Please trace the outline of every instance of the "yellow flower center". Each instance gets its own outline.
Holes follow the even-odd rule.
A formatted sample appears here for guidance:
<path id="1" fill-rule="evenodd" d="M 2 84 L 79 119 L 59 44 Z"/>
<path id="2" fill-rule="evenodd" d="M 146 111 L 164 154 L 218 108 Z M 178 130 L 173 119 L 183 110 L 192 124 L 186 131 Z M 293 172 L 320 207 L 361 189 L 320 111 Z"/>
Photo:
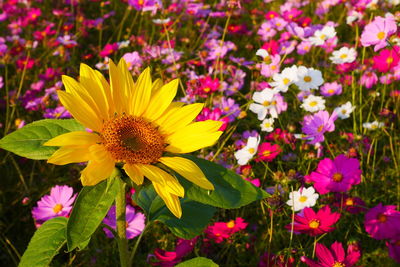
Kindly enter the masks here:
<path id="1" fill-rule="evenodd" d="M 387 216 L 384 214 L 380 214 L 377 216 L 377 220 L 381 223 L 385 223 L 387 220 Z"/>
<path id="2" fill-rule="evenodd" d="M 165 147 L 164 138 L 153 124 L 142 118 L 124 115 L 105 122 L 101 134 L 103 144 L 108 152 L 111 154 L 115 161 L 133 164 L 137 163 L 146 164 L 155 163 L 161 157 Z"/>
<path id="3" fill-rule="evenodd" d="M 284 85 L 287 85 L 290 81 L 290 79 L 286 78 L 284 78 L 283 81 Z"/>
<path id="4" fill-rule="evenodd" d="M 253 148 L 249 148 L 248 151 L 250 154 L 254 154 L 255 153 L 255 149 Z"/>
<path id="5" fill-rule="evenodd" d="M 321 40 L 325 40 L 326 39 L 326 35 L 322 34 L 320 37 Z"/>
<path id="6" fill-rule="evenodd" d="M 277 67 L 278 66 L 272 65 L 271 68 L 271 70 L 275 70 Z"/>
<path id="7" fill-rule="evenodd" d="M 332 178 L 333 180 L 333 181 L 337 182 L 341 182 L 343 179 L 343 175 L 340 173 L 335 173 Z"/>
<path id="8" fill-rule="evenodd" d="M 346 265 L 340 262 L 336 262 L 336 260 L 332 266 L 333 267 L 345 267 Z"/>
<path id="9" fill-rule="evenodd" d="M 354 204 L 354 202 L 352 198 L 348 198 L 347 200 L 346 198 L 345 205 L 348 206 L 353 206 Z"/>
<path id="10" fill-rule="evenodd" d="M 347 58 L 347 54 L 344 54 L 340 55 L 340 58 L 343 59 Z"/>
<path id="11" fill-rule="evenodd" d="M 323 129 L 324 125 L 320 125 L 317 129 L 318 132 L 321 132 Z"/>
<path id="12" fill-rule="evenodd" d="M 227 224 L 226 222 L 227 227 L 231 229 L 232 228 L 235 226 L 235 222 L 233 220 L 229 221 Z"/>
<path id="13" fill-rule="evenodd" d="M 309 82 L 313 79 L 309 76 L 306 76 L 302 79 L 306 82 Z"/>
<path id="14" fill-rule="evenodd" d="M 342 109 L 341 112 L 344 116 L 347 112 L 345 109 Z"/>
<path id="15" fill-rule="evenodd" d="M 303 202 L 302 203 L 306 202 L 308 198 L 306 196 L 302 196 L 299 198 L 299 202 Z"/>
<path id="16" fill-rule="evenodd" d="M 263 151 L 263 156 L 266 156 L 267 157 L 271 155 L 271 151 L 267 150 Z"/>
<path id="17" fill-rule="evenodd" d="M 379 32 L 377 35 L 377 37 L 379 40 L 383 40 L 385 37 L 385 32 L 381 32 L 383 31 Z"/>
<path id="18" fill-rule="evenodd" d="M 53 212 L 56 213 L 58 213 L 63 209 L 63 205 L 59 204 L 56 204 L 53 208 Z"/>
<path id="19" fill-rule="evenodd" d="M 271 127 L 271 124 L 268 122 L 267 122 L 263 125 L 267 128 Z"/>
<path id="20" fill-rule="evenodd" d="M 209 87 L 205 87 L 204 89 L 203 87 L 203 91 L 207 93 L 210 92 L 211 89 Z"/>
<path id="21" fill-rule="evenodd" d="M 263 106 L 267 107 L 268 106 L 272 103 L 268 101 L 264 101 L 263 104 Z"/>
<path id="22" fill-rule="evenodd" d="M 317 101 L 313 101 L 308 104 L 312 107 L 313 107 L 317 105 L 319 103 Z"/>
<path id="23" fill-rule="evenodd" d="M 328 92 L 329 94 L 333 94 L 335 91 L 333 89 L 329 89 Z"/>
<path id="24" fill-rule="evenodd" d="M 388 57 L 386 61 L 387 64 L 391 64 L 393 61 L 393 57 Z"/>
<path id="25" fill-rule="evenodd" d="M 309 226 L 311 229 L 316 229 L 318 228 L 320 224 L 319 220 L 314 219 L 310 221 Z"/>

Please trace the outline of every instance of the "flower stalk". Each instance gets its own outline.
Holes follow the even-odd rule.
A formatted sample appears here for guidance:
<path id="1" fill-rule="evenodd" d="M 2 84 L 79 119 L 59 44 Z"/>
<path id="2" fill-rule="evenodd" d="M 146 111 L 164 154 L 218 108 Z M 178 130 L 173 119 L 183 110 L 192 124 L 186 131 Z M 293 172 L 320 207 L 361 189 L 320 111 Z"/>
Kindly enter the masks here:
<path id="1" fill-rule="evenodd" d="M 120 179 L 120 188 L 118 191 L 116 198 L 116 215 L 117 235 L 117 239 L 120 259 L 120 263 L 121 267 L 128 267 L 128 245 L 126 235 L 126 210 L 125 189 L 126 185 L 118 176 L 117 179 Z"/>

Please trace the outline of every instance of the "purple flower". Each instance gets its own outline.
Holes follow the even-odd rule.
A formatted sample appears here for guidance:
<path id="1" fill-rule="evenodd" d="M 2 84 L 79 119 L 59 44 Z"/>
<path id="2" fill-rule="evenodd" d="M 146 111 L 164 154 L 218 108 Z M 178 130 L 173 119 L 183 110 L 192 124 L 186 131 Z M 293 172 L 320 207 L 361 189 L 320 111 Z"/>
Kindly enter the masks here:
<path id="1" fill-rule="evenodd" d="M 394 240 L 390 240 L 389 242 L 386 242 L 386 244 L 388 248 L 389 252 L 389 256 L 393 259 L 398 263 L 400 263 L 400 238 L 398 238 Z"/>
<path id="2" fill-rule="evenodd" d="M 317 170 L 304 178 L 310 182 L 314 182 L 314 186 L 317 191 L 321 194 L 326 194 L 330 192 L 345 192 L 351 189 L 351 186 L 354 185 L 359 184 L 361 180 L 361 176 L 360 163 L 358 159 L 352 158 L 347 158 L 344 154 L 340 154 L 333 160 L 326 158 L 320 161 L 318 165 Z"/>
<path id="3" fill-rule="evenodd" d="M 324 132 L 331 132 L 335 130 L 334 122 L 337 118 L 337 115 L 334 111 L 330 117 L 329 113 L 322 110 L 312 115 L 308 115 L 304 117 L 302 131 L 308 138 L 313 138 L 307 143 L 314 144 L 324 141 Z"/>
<path id="4" fill-rule="evenodd" d="M 383 239 L 390 239 L 394 238 L 400 234 L 400 227 L 399 229 L 400 221 L 400 212 L 396 210 L 396 206 L 392 205 L 388 205 L 384 206 L 380 203 L 375 207 L 370 209 L 365 215 L 365 229 L 367 233 L 371 235 L 372 238 L 380 240 Z"/>
<path id="5" fill-rule="evenodd" d="M 134 207 L 127 205 L 126 208 L 126 239 L 132 239 L 137 236 L 141 234 L 144 229 L 145 225 L 145 214 L 138 212 L 136 212 Z M 114 229 L 116 229 L 116 215 L 115 206 L 112 206 L 109 211 L 106 217 L 104 218 L 103 223 L 109 226 Z M 114 237 L 111 231 L 106 228 L 102 228 L 108 238 L 112 238 Z"/>
<path id="6" fill-rule="evenodd" d="M 44 195 L 37 203 L 37 207 L 32 208 L 32 215 L 34 219 L 40 223 L 42 223 L 52 218 L 61 216 L 68 217 L 69 214 L 72 208 L 72 205 L 77 195 L 73 193 L 73 188 L 66 186 L 59 186 L 57 185 L 51 189 L 50 195 Z"/>
<path id="7" fill-rule="evenodd" d="M 220 102 L 219 103 L 218 107 L 221 109 L 222 113 L 222 115 L 227 115 L 229 119 L 229 123 L 230 122 L 234 121 L 241 111 L 239 106 L 233 99 L 229 98 L 222 97 Z"/>
<path id="8" fill-rule="evenodd" d="M 321 95 L 326 96 L 324 97 L 329 97 L 333 95 L 340 95 L 342 92 L 342 85 L 341 85 L 336 82 L 331 82 L 333 83 L 326 83 L 322 86 L 320 88 Z"/>

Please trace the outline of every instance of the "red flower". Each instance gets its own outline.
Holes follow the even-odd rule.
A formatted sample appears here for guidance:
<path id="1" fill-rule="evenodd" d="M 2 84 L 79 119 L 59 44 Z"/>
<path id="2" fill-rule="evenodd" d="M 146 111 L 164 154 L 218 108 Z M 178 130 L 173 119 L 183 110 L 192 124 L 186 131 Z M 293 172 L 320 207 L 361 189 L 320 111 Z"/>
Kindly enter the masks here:
<path id="1" fill-rule="evenodd" d="M 103 58 L 108 56 L 112 54 L 118 50 L 118 44 L 116 43 L 112 44 L 106 44 L 106 45 L 100 53 L 100 57 L 104 57 Z"/>
<path id="2" fill-rule="evenodd" d="M 330 250 L 322 244 L 318 243 L 316 245 L 316 254 L 318 258 L 319 262 L 314 261 L 305 257 L 302 257 L 301 260 L 311 267 L 350 267 L 354 265 L 359 259 L 361 255 L 360 251 L 353 250 L 349 249 L 347 251 L 347 256 L 341 243 L 336 241 L 331 245 Z"/>
<path id="3" fill-rule="evenodd" d="M 282 150 L 281 149 L 279 145 L 277 144 L 272 145 L 271 143 L 265 142 L 260 145 L 258 155 L 258 161 L 265 161 L 270 162 L 277 157 Z"/>
<path id="4" fill-rule="evenodd" d="M 248 225 L 242 218 L 238 217 L 235 221 L 233 220 L 232 220 L 228 222 L 217 222 L 210 226 L 205 230 L 206 233 L 208 238 L 213 239 L 216 243 L 220 243 L 224 240 L 229 238 L 230 237 L 235 233 L 241 230 L 244 230 L 247 226 Z"/>
<path id="5" fill-rule="evenodd" d="M 381 72 L 387 72 L 397 65 L 399 63 L 399 59 L 400 59 L 398 55 L 400 51 L 400 48 L 397 46 L 395 46 L 394 49 L 386 49 L 382 50 L 379 54 L 373 57 L 373 59 L 374 63 L 373 68 Z"/>
<path id="6" fill-rule="evenodd" d="M 329 206 L 325 206 L 320 209 L 316 214 L 313 209 L 307 207 L 302 210 L 304 211 L 295 215 L 294 220 L 293 231 L 296 232 L 305 233 L 314 236 L 333 231 L 335 228 L 331 226 L 336 223 L 340 219 L 340 214 L 335 212 L 332 213 Z M 290 230 L 292 229 L 292 225 L 290 224 L 285 227 Z"/>

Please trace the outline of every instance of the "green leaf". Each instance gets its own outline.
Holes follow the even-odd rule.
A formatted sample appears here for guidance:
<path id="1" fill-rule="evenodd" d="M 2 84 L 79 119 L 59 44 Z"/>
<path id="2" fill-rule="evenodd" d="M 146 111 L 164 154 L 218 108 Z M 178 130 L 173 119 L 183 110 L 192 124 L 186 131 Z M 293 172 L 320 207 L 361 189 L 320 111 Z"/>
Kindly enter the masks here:
<path id="1" fill-rule="evenodd" d="M 32 267 L 49 266 L 52 259 L 59 251 L 66 242 L 66 228 L 68 219 L 64 217 L 56 217 L 45 222 L 34 234 L 29 244 L 27 249 L 24 253 L 19 264 L 19 267 Z"/>
<path id="2" fill-rule="evenodd" d="M 216 210 L 214 207 L 200 203 L 184 198 L 180 200 L 182 209 L 182 217 L 179 219 L 174 216 L 165 205 L 163 201 L 156 193 L 152 185 L 150 185 L 141 189 L 138 194 L 135 194 L 135 201 L 145 212 L 149 221 L 161 221 L 170 229 L 172 233 L 179 237 L 186 239 L 190 239 L 202 233 L 204 229 L 211 219 Z"/>
<path id="3" fill-rule="evenodd" d="M 112 175 L 112 178 L 107 179 L 94 186 L 87 186 L 82 189 L 77 198 L 70 216 L 67 227 L 67 238 L 68 252 L 78 247 L 83 248 L 85 244 L 101 223 L 114 201 L 119 188 L 120 178 L 114 178 L 115 175 Z"/>
<path id="4" fill-rule="evenodd" d="M 207 258 L 203 257 L 198 257 L 191 259 L 184 262 L 180 263 L 174 267 L 218 267 L 219 265 L 215 263 L 211 260 Z"/>
<path id="5" fill-rule="evenodd" d="M 43 146 L 43 143 L 59 135 L 73 131 L 82 131 L 86 129 L 83 126 L 73 119 L 46 119 L 31 123 L 7 135 L 0 140 L 0 148 L 4 149 L 26 158 L 38 160 L 48 159 L 58 148 L 56 147 L 51 147 Z"/>
<path id="6" fill-rule="evenodd" d="M 212 162 L 189 155 L 185 155 L 184 157 L 189 159 L 196 163 L 203 172 L 209 181 L 214 185 L 215 189 L 210 191 L 201 188 L 185 179 L 181 175 L 176 174 L 181 184 L 184 188 L 186 197 L 195 201 L 217 207 L 229 209 L 242 207 L 255 201 L 268 197 L 270 195 L 263 190 L 255 186 L 232 171 L 227 169 L 220 165 Z"/>

